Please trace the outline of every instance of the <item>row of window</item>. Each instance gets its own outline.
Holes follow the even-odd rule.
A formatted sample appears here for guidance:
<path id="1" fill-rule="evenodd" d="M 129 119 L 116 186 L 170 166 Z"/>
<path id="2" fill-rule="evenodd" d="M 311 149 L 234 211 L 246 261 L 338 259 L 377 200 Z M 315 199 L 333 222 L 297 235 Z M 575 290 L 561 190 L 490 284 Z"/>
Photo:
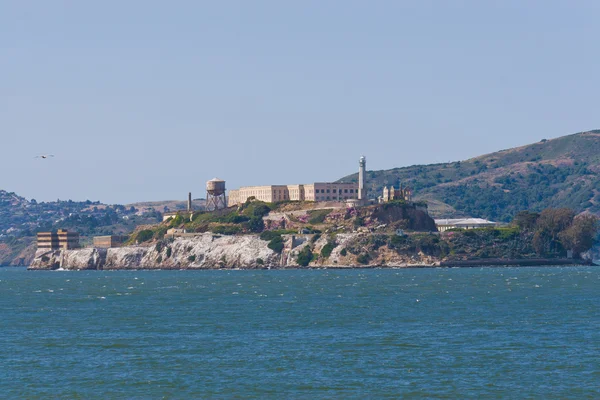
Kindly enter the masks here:
<path id="1" fill-rule="evenodd" d="M 316 199 L 317 201 L 334 200 L 345 200 L 350 199 L 353 197 L 347 196 L 341 196 L 337 197 L 333 196 L 317 196 Z"/>
<path id="2" fill-rule="evenodd" d="M 330 189 L 316 189 L 316 193 L 330 193 Z M 343 189 L 344 191 L 344 193 L 354 193 L 354 189 Z M 338 189 L 332 189 L 333 194 L 334 193 L 338 193 L 335 191 Z M 339 189 L 339 193 L 342 193 L 342 189 Z"/>

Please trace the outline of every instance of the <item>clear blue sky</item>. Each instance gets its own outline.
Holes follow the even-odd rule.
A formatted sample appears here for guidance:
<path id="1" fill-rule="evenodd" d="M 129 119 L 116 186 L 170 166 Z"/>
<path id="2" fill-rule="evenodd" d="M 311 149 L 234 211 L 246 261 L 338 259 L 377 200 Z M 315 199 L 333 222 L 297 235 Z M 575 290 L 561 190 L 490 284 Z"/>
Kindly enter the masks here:
<path id="1" fill-rule="evenodd" d="M 243 1 L 0 1 L 0 188 L 39 200 L 98 200 L 111 203 L 169 199 L 204 196 L 205 181 L 216 176 L 226 180 L 229 189 L 244 185 L 299 183 L 335 180 L 357 170 L 359 155 L 366 154 L 370 170 L 458 160 L 540 140 L 600 127 L 597 96 L 600 89 L 600 63 L 599 38 L 600 2 L 596 1 Z M 43 160 L 32 158 L 40 153 L 55 153 L 55 159 Z"/>

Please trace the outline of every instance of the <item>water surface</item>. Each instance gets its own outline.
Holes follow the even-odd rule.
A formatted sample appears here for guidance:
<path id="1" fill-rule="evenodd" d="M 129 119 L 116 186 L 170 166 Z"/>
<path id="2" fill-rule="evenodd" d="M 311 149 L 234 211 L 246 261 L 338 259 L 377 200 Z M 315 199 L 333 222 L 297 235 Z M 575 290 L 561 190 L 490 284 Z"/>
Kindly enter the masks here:
<path id="1" fill-rule="evenodd" d="M 395 398 L 600 398 L 600 267 L 514 268 L 221 271 L 111 271 L 65 272 L 27 271 L 22 268 L 0 268 L 0 393 L 7 398 Z"/>

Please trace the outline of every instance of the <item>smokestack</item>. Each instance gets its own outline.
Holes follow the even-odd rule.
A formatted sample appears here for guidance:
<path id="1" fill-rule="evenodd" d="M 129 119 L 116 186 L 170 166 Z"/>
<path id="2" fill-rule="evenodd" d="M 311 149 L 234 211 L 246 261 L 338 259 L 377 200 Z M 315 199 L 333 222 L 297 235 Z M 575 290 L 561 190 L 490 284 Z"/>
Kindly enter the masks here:
<path id="1" fill-rule="evenodd" d="M 187 211 L 190 212 L 192 211 L 192 196 L 190 191 L 188 194 L 188 196 Z"/>

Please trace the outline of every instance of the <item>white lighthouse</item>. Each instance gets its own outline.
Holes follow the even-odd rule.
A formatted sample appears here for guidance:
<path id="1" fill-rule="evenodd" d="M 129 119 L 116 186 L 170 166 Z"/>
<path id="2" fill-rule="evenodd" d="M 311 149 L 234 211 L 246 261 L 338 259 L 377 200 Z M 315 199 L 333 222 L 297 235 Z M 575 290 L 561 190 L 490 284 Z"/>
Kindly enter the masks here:
<path id="1" fill-rule="evenodd" d="M 362 205 L 363 204 L 366 203 L 367 198 L 366 191 L 365 183 L 366 165 L 366 160 L 365 156 L 361 156 L 359 160 L 359 169 L 358 186 L 359 184 L 358 191 L 358 199 Z"/>

